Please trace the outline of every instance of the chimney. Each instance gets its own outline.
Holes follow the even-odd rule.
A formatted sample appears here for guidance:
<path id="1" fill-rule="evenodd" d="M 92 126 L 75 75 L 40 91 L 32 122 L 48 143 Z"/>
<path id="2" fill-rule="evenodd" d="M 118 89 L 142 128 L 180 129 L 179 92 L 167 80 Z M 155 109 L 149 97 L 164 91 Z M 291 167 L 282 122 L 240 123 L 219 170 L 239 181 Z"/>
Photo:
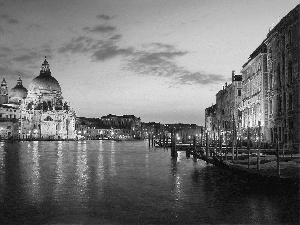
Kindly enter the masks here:
<path id="1" fill-rule="evenodd" d="M 232 70 L 232 83 L 234 81 L 235 71 L 236 70 Z"/>

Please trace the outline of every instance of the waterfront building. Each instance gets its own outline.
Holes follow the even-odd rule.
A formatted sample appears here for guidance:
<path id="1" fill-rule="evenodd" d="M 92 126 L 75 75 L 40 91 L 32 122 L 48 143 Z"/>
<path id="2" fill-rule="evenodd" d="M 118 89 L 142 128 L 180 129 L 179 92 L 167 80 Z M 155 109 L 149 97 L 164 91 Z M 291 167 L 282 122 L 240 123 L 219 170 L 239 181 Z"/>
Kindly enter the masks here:
<path id="1" fill-rule="evenodd" d="M 248 61 L 243 65 L 243 69 L 241 70 L 242 76 L 242 100 L 239 106 L 239 110 L 241 111 L 242 115 L 241 128 L 240 132 L 243 139 L 247 139 L 248 126 L 250 130 L 250 137 L 252 141 L 259 141 L 259 132 L 260 134 L 260 140 L 265 141 L 270 141 L 270 137 L 268 117 L 269 116 L 268 105 L 268 101 L 266 100 L 267 90 L 267 53 L 266 46 L 263 42 L 250 56 Z"/>
<path id="2" fill-rule="evenodd" d="M 217 140 L 218 132 L 218 128 L 217 111 L 217 106 L 218 105 L 214 104 L 213 105 L 205 109 L 205 129 L 208 135 L 208 140 L 213 141 Z"/>
<path id="3" fill-rule="evenodd" d="M 146 139 L 150 136 L 148 135 L 153 135 L 155 137 L 163 137 L 163 135 L 167 135 L 167 133 L 165 131 L 165 126 L 159 122 L 150 122 L 146 123 L 142 122 L 142 135 L 143 139 Z"/>
<path id="4" fill-rule="evenodd" d="M 8 92 L 8 87 L 7 83 L 4 78 L 1 84 L 0 96 L 1 94 L 0 116 L 0 139 L 5 139 L 14 137 L 18 137 L 19 131 L 18 123 L 22 116 L 21 109 L 20 111 L 20 106 L 24 101 L 27 95 L 27 90 L 24 86 L 23 88 L 21 77 L 18 78 L 16 86 L 12 88 L 10 92 Z"/>
<path id="5" fill-rule="evenodd" d="M 81 137 L 87 139 L 123 139 L 121 140 L 130 139 L 141 139 L 141 119 L 132 115 L 126 115 L 118 116 L 110 114 L 99 118 L 92 118 L 78 117 L 76 120 L 76 128 L 77 134 L 79 138 Z"/>
<path id="6" fill-rule="evenodd" d="M 170 138 L 171 136 L 171 132 L 173 132 L 177 141 L 184 143 L 189 143 L 193 141 L 195 137 L 197 142 L 202 142 L 204 139 L 203 126 L 201 126 L 194 124 L 190 124 L 176 123 L 174 124 L 165 124 L 165 128 L 164 129 Z"/>
<path id="7" fill-rule="evenodd" d="M 233 131 L 237 129 L 239 123 L 240 114 L 238 110 L 238 106 L 239 106 L 241 101 L 242 85 L 242 75 L 235 74 L 235 71 L 232 71 L 232 82 L 228 86 L 226 82 L 222 89 L 216 95 L 216 113 L 218 134 L 219 134 L 223 141 L 227 143 L 230 140 L 232 140 Z"/>
<path id="8" fill-rule="evenodd" d="M 294 9 L 289 12 L 268 34 L 264 42 L 267 48 L 267 85 L 266 100 L 268 103 L 268 113 L 269 117 L 268 126 L 270 129 L 270 136 L 272 141 L 275 142 L 278 137 L 281 147 L 291 149 L 300 149 L 300 72 L 300 22 L 299 13 L 300 7 L 298 4 Z"/>
<path id="9" fill-rule="evenodd" d="M 75 111 L 71 109 L 70 104 L 63 99 L 60 85 L 56 79 L 51 74 L 51 73 L 46 57 L 41 67 L 39 76 L 33 79 L 29 86 L 29 91 L 22 85 L 22 81 L 20 77 L 17 81 L 17 85 L 13 88 L 8 95 L 7 90 L 7 85 L 4 78 L 1 84 L 1 90 L 0 94 L 2 103 L 0 107 L 0 116 L 6 120 L 11 120 L 18 127 L 17 132 L 11 132 L 11 137 L 19 139 L 76 139 L 75 124 L 75 120 L 76 116 Z"/>
<path id="10" fill-rule="evenodd" d="M 140 117 L 137 117 L 133 115 L 124 115 L 120 116 L 109 114 L 109 115 L 101 117 L 101 120 L 103 128 L 110 128 L 119 129 L 123 129 L 124 131 L 124 133 L 128 134 L 128 132 L 125 132 L 125 130 L 128 130 L 130 134 L 129 136 L 134 139 L 140 139 L 142 134 L 141 125 L 141 121 Z"/>

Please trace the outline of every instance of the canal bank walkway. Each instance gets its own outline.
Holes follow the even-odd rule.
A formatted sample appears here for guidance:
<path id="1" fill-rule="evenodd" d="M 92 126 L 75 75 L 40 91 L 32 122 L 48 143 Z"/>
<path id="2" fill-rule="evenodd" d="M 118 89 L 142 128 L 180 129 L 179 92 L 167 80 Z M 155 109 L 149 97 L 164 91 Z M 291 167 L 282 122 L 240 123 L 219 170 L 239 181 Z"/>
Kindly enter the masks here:
<path id="1" fill-rule="evenodd" d="M 279 159 L 279 174 L 278 172 L 277 157 L 274 155 L 260 155 L 260 170 L 258 167 L 257 156 L 250 156 L 249 161 L 248 156 L 244 155 L 240 156 L 239 159 L 235 159 L 234 161 L 230 160 L 231 156 L 228 155 L 229 160 L 223 160 L 223 163 L 229 167 L 244 170 L 251 170 L 253 173 L 258 172 L 263 175 L 270 176 L 280 176 L 280 178 L 291 178 L 300 179 L 300 154 L 296 154 L 292 156 L 281 156 Z M 250 162 L 248 169 L 248 161 Z"/>
<path id="2" fill-rule="evenodd" d="M 216 152 L 209 151 L 209 156 L 206 156 L 205 149 L 201 149 L 203 150 L 197 151 L 196 157 L 200 159 L 204 160 L 208 163 L 224 168 L 238 175 L 243 179 L 255 185 L 259 185 L 263 188 L 268 188 L 266 189 L 282 187 L 288 189 L 292 188 L 299 191 L 300 189 L 300 155 L 299 153 L 291 155 L 280 155 L 278 159 L 276 155 L 270 154 L 260 154 L 260 163 L 258 163 L 258 158 L 256 154 L 252 154 L 248 158 L 248 154 L 242 153 L 238 154 L 238 158 L 234 153 L 234 160 L 232 160 L 232 154 L 228 152 L 227 155 Z"/>

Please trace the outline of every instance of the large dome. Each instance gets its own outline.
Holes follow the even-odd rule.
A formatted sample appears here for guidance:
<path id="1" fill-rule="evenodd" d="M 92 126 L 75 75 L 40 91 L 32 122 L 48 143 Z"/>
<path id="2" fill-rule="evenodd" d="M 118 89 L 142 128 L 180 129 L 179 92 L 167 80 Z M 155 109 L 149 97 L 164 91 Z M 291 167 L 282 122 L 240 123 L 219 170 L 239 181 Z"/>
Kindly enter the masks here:
<path id="1" fill-rule="evenodd" d="M 61 88 L 58 82 L 55 78 L 51 76 L 46 76 L 40 75 L 33 79 L 29 86 L 29 90 L 32 91 L 36 90 L 36 89 L 40 90 L 57 91 L 61 91 Z"/>
<path id="2" fill-rule="evenodd" d="M 33 79 L 29 86 L 29 91 L 41 90 L 53 91 L 61 91 L 61 88 L 58 82 L 55 78 L 51 76 L 51 71 L 50 73 L 49 65 L 45 57 L 45 61 L 43 63 L 40 71 L 40 75 Z"/>

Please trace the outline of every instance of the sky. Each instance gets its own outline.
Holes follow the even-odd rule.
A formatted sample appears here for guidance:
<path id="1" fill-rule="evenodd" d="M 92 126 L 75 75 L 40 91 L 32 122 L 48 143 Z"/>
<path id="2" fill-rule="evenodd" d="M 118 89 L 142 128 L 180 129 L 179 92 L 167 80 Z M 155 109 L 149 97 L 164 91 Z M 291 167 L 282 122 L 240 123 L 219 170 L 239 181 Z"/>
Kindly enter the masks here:
<path id="1" fill-rule="evenodd" d="M 10 89 L 14 87 L 20 74 L 24 86 L 28 89 L 30 82 L 38 75 L 45 56 L 50 65 L 52 76 L 56 78 L 61 86 L 64 99 L 69 102 L 78 116 L 89 117 L 101 117 L 109 114 L 122 115 L 134 115 L 141 118 L 142 122 L 181 123 L 189 123 L 204 125 L 205 109 L 215 103 L 216 94 L 226 82 L 230 83 L 232 70 L 239 74 L 243 64 L 247 62 L 250 55 L 263 41 L 271 28 L 275 26 L 286 14 L 299 4 L 300 0 L 151 0 L 6 0 L 0 0 L 0 81 L 5 77 Z"/>

